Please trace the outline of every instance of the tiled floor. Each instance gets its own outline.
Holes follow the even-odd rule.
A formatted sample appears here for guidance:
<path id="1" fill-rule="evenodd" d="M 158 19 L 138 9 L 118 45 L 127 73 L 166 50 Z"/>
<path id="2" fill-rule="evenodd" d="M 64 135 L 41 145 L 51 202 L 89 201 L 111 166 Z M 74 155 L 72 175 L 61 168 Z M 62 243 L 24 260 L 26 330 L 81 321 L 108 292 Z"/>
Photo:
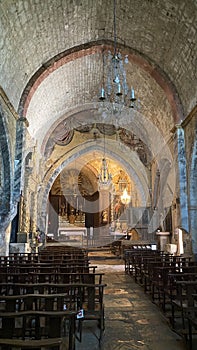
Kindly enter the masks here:
<path id="1" fill-rule="evenodd" d="M 107 285 L 104 296 L 105 310 L 105 333 L 100 348 L 94 332 L 97 332 L 96 326 L 94 329 L 90 324 L 84 322 L 83 328 L 86 330 L 81 343 L 77 342 L 76 346 L 76 350 L 97 350 L 95 349 L 107 350 L 183 350 L 187 349 L 186 345 L 182 338 L 172 331 L 168 325 L 167 321 L 157 306 L 152 303 L 149 296 L 144 293 L 142 288 L 134 282 L 131 277 L 125 275 L 123 261 L 119 259 L 105 259 L 108 253 L 104 252 L 102 257 L 92 260 L 92 264 L 97 265 L 99 271 L 105 272 L 104 281 Z M 97 254 L 101 255 L 101 251 Z"/>

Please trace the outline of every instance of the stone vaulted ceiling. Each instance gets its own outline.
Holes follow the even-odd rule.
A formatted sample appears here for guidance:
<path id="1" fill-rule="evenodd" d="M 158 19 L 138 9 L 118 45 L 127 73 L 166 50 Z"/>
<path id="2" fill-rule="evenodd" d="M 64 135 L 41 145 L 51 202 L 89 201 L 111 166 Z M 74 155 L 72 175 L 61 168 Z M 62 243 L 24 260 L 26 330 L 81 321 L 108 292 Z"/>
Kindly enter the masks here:
<path id="1" fill-rule="evenodd" d="M 0 84 L 13 105 L 20 115 L 26 117 L 29 123 L 29 132 L 41 145 L 51 131 L 61 121 L 79 111 L 86 111 L 88 116 L 88 110 L 93 108 L 97 110 L 98 92 L 102 76 L 102 50 L 113 46 L 113 0 L 15 0 L 0 0 Z M 197 96 L 197 0 L 117 0 L 117 42 L 123 53 L 129 54 L 129 62 L 127 75 L 129 84 L 134 86 L 141 101 L 141 107 L 140 114 L 155 125 L 163 135 L 168 135 L 174 124 L 185 118 L 196 104 Z"/>

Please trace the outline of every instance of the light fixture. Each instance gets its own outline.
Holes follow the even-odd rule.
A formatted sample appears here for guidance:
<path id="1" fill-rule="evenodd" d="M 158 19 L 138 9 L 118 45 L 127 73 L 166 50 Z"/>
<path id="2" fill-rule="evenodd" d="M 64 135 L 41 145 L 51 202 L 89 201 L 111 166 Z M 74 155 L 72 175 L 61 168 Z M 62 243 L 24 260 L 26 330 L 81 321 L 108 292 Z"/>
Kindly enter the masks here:
<path id="1" fill-rule="evenodd" d="M 100 172 L 98 176 L 98 182 L 99 190 L 104 189 L 109 190 L 112 185 L 112 176 L 109 171 L 107 161 L 105 155 L 105 131 L 104 134 L 104 153 L 101 164 Z"/>
<path id="2" fill-rule="evenodd" d="M 125 205 L 128 205 L 129 204 L 131 200 L 131 196 L 127 193 L 127 189 L 125 188 L 123 192 L 123 193 L 120 198 L 122 203 Z"/>
<path id="3" fill-rule="evenodd" d="M 105 157 L 104 158 L 103 156 L 102 161 L 100 172 L 98 176 L 98 179 L 99 189 L 106 189 L 110 187 L 112 183 L 112 176 L 109 171 L 107 161 Z"/>
<path id="4" fill-rule="evenodd" d="M 124 61 L 121 54 L 117 49 L 116 19 L 116 0 L 114 0 L 114 50 L 113 55 L 110 51 L 106 54 L 103 52 L 102 54 L 103 62 L 103 69 L 102 82 L 99 100 L 102 101 L 111 102 L 114 114 L 121 112 L 123 107 L 126 106 L 132 108 L 138 108 L 139 102 L 136 98 L 134 88 L 129 89 L 127 84 L 126 73 L 124 65 L 128 63 L 128 55 L 125 56 Z"/>

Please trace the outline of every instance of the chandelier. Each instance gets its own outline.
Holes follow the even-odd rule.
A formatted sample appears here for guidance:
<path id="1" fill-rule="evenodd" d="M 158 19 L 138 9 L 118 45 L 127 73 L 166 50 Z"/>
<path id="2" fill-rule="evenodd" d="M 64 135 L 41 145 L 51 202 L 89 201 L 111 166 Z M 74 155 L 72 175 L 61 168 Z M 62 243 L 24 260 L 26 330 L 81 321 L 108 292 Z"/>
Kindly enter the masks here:
<path id="1" fill-rule="evenodd" d="M 103 189 L 107 189 L 109 190 L 112 185 L 112 176 L 109 171 L 107 161 L 105 155 L 105 130 L 104 132 L 104 153 L 101 164 L 100 172 L 98 176 L 98 184 L 99 190 Z"/>
<path id="2" fill-rule="evenodd" d="M 102 101 L 110 102 L 113 110 L 114 114 L 121 112 L 123 107 L 138 108 L 139 104 L 139 100 L 136 100 L 135 92 L 132 86 L 130 90 L 127 84 L 126 73 L 124 65 L 128 63 L 128 55 L 126 55 L 124 60 L 120 52 L 117 51 L 117 46 L 116 23 L 116 0 L 114 0 L 114 48 L 113 55 L 109 50 L 107 54 L 102 53 L 103 63 L 103 72 L 101 88 L 100 93 L 99 100 Z"/>
<path id="3" fill-rule="evenodd" d="M 109 171 L 108 169 L 108 165 L 105 156 L 104 158 L 103 156 L 102 161 L 100 172 L 98 176 L 98 181 L 99 189 L 109 189 L 111 187 L 112 181 L 112 176 Z"/>
<path id="4" fill-rule="evenodd" d="M 130 203 L 131 199 L 131 197 L 127 192 L 126 187 L 123 192 L 123 193 L 120 198 L 121 198 L 121 202 L 125 205 L 128 205 Z"/>

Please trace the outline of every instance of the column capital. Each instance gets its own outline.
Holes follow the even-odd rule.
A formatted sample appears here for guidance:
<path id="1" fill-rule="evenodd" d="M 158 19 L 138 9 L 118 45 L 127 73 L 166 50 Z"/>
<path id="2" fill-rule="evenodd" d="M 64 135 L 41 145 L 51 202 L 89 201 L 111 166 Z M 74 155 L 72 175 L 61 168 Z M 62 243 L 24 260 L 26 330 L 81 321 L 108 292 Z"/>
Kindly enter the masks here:
<path id="1" fill-rule="evenodd" d="M 28 122 L 27 118 L 26 118 L 22 116 L 18 118 L 17 122 L 23 122 L 27 128 L 29 126 L 29 122 Z"/>

